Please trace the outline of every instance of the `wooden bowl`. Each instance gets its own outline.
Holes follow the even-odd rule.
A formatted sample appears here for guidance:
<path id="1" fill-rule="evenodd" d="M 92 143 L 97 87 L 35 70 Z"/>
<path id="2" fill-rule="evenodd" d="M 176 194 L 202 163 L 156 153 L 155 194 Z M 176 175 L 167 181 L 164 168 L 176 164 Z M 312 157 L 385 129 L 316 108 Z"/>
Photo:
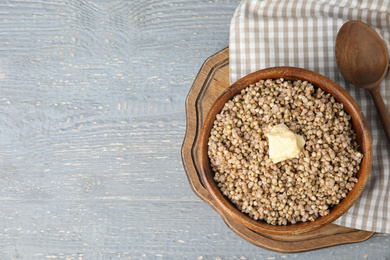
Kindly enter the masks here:
<path id="1" fill-rule="evenodd" d="M 311 71 L 299 68 L 289 67 L 275 67 L 261 70 L 248 75 L 234 83 L 227 89 L 221 95 L 212 106 L 205 120 L 200 134 L 198 152 L 198 157 L 200 168 L 201 180 L 212 197 L 225 213 L 245 226 L 255 231 L 276 235 L 291 235 L 304 233 L 313 231 L 333 222 L 349 209 L 356 201 L 361 194 L 368 180 L 371 168 L 372 160 L 372 140 L 363 114 L 355 101 L 344 89 L 334 82 L 326 77 Z M 208 140 L 212 126 L 217 114 L 222 110 L 224 104 L 246 87 L 263 79 L 276 79 L 281 78 L 293 81 L 296 80 L 305 80 L 331 94 L 336 100 L 344 105 L 344 109 L 351 117 L 352 124 L 357 136 L 357 141 L 364 156 L 361 162 L 358 174 L 358 181 L 351 191 L 347 195 L 339 204 L 332 208 L 329 214 L 318 218 L 314 221 L 302 222 L 295 224 L 289 224 L 285 226 L 267 224 L 266 222 L 252 219 L 250 216 L 242 212 L 232 204 L 230 200 L 222 194 L 213 178 L 215 173 L 211 170 L 208 154 Z"/>

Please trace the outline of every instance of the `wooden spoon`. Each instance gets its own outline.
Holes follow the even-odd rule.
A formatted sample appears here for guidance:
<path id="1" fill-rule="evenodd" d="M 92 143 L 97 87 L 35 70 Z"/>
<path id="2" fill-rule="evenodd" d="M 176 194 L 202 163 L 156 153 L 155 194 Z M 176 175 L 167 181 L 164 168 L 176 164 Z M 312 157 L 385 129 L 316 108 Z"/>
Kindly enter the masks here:
<path id="1" fill-rule="evenodd" d="M 337 66 L 339 70 L 345 79 L 352 84 L 358 87 L 366 89 L 369 91 L 374 101 L 385 131 L 388 142 L 390 145 L 390 117 L 387 110 L 380 93 L 379 86 L 386 74 L 388 69 L 389 57 L 387 48 L 382 39 L 373 29 L 363 22 L 357 21 L 349 21 L 341 27 L 336 38 L 335 50 Z"/>

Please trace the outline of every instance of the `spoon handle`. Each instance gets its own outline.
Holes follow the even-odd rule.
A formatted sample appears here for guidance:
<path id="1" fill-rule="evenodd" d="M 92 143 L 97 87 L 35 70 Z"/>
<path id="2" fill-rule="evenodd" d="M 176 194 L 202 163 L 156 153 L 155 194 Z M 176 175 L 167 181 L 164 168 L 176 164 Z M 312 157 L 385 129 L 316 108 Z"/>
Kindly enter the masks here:
<path id="1" fill-rule="evenodd" d="M 390 117 L 388 112 L 381 95 L 379 90 L 379 86 L 369 90 L 371 95 L 373 99 L 380 117 L 386 136 L 389 144 L 390 146 Z"/>

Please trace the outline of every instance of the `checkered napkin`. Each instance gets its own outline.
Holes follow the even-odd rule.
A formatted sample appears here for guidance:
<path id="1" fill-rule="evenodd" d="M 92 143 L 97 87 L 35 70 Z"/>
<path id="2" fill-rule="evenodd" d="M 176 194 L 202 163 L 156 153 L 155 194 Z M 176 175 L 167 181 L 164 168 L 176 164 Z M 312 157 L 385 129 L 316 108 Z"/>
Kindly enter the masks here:
<path id="1" fill-rule="evenodd" d="M 276 66 L 293 66 L 308 69 L 324 75 L 343 86 L 357 102 L 361 108 L 368 122 L 373 141 L 373 163 L 370 178 L 361 197 L 352 208 L 335 222 L 335 224 L 370 231 L 390 233 L 390 145 L 386 142 L 386 138 L 373 101 L 367 90 L 360 89 L 348 84 L 339 72 L 336 64 L 334 51 L 336 35 L 340 27 L 349 20 L 360 20 L 374 28 L 382 37 L 390 51 L 390 0 L 264 0 L 246 0 L 241 2 L 232 19 L 230 30 L 230 79 L 232 83 L 244 76 L 259 69 Z M 390 72 L 381 84 L 381 93 L 388 110 L 390 112 Z"/>

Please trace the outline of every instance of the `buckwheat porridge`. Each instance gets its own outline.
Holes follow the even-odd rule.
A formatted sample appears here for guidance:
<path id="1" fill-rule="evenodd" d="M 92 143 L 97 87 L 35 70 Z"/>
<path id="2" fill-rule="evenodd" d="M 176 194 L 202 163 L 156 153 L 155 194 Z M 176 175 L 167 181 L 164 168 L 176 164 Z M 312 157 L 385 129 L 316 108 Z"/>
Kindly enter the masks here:
<path id="1" fill-rule="evenodd" d="M 243 212 L 256 220 L 263 220 L 270 224 L 277 225 L 294 224 L 300 222 L 313 221 L 319 217 L 329 214 L 331 208 L 339 203 L 355 185 L 363 156 L 359 149 L 349 116 L 344 110 L 342 104 L 338 102 L 329 94 L 305 81 L 289 81 L 282 79 L 266 79 L 247 87 L 225 104 L 221 112 L 216 116 L 208 144 L 208 153 L 212 169 L 215 174 L 214 179 L 222 193 Z M 269 154 L 270 147 L 269 142 L 272 131 L 277 125 L 281 125 L 302 139 L 304 144 L 294 157 L 274 163 Z"/>

